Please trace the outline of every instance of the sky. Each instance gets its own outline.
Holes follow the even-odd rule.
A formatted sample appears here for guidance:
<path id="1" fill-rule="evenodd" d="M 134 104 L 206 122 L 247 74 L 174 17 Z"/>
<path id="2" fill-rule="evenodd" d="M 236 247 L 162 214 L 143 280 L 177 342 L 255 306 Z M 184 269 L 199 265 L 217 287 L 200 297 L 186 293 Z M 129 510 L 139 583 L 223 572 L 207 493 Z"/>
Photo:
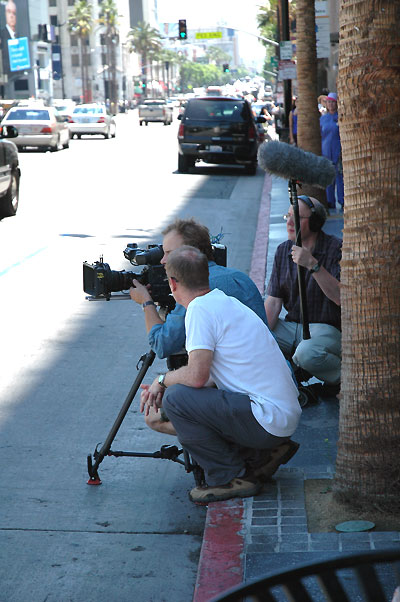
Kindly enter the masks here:
<path id="1" fill-rule="evenodd" d="M 212 32 L 217 24 L 255 34 L 259 33 L 257 29 L 256 15 L 259 7 L 263 0 L 157 0 L 158 22 L 175 22 L 180 19 L 186 19 L 188 29 L 207 28 Z M 240 32 L 239 42 L 240 54 L 247 63 L 254 60 L 262 65 L 265 54 L 265 50 L 261 43 L 253 36 Z"/>

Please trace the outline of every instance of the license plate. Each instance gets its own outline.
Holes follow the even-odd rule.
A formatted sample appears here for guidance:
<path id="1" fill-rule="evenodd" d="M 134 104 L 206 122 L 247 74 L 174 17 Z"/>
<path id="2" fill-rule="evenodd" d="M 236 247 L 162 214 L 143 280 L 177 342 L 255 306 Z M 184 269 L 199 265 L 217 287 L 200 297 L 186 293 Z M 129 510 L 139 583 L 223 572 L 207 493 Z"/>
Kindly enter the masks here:
<path id="1" fill-rule="evenodd" d="M 222 152 L 222 147 L 220 146 L 210 145 L 209 149 L 211 153 L 212 152 Z"/>

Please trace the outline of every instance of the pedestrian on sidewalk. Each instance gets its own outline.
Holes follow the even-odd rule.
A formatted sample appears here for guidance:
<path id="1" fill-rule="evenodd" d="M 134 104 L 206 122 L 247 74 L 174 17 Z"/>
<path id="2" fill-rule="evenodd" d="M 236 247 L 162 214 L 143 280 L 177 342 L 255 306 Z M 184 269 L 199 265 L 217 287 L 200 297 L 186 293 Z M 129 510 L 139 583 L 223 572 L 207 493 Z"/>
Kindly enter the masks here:
<path id="1" fill-rule="evenodd" d="M 292 205 L 285 216 L 288 236 L 288 240 L 278 246 L 268 287 L 265 305 L 269 325 L 285 357 L 293 362 L 294 366 L 308 372 L 308 378 L 314 376 L 324 383 L 324 391 L 327 396 L 339 393 L 341 369 L 341 320 L 340 297 L 340 266 L 342 241 L 338 238 L 324 233 L 322 227 L 326 219 L 326 210 L 316 198 L 305 196 L 299 196 L 299 211 L 302 246 L 297 246 Z M 305 282 L 307 306 L 310 325 L 310 339 L 303 341 L 303 334 L 297 270 L 297 264 L 306 268 Z M 287 313 L 284 319 L 279 317 L 283 305 Z"/>
<path id="2" fill-rule="evenodd" d="M 191 501 L 202 504 L 238 497 L 256 496 L 262 486 L 262 479 L 270 477 L 282 463 L 286 463 L 297 451 L 298 445 L 290 439 L 298 424 L 301 412 L 297 397 L 298 393 L 286 361 L 269 329 L 255 313 L 236 299 L 217 289 L 210 290 L 207 257 L 196 248 L 185 245 L 170 253 L 167 258 L 166 271 L 171 291 L 177 303 L 185 307 L 186 346 L 189 356 L 188 365 L 160 376 L 150 386 L 146 384 L 141 396 L 141 411 L 162 407 L 174 426 L 181 444 L 204 470 L 206 485 L 195 487 L 189 494 Z M 257 466 L 254 461 L 257 454 L 252 455 L 250 450 L 269 450 Z"/>
<path id="3" fill-rule="evenodd" d="M 254 282 L 250 279 L 248 275 L 236 269 L 219 265 L 215 262 L 208 228 L 192 218 L 187 219 L 178 219 L 168 225 L 163 231 L 163 245 L 164 255 L 160 263 L 165 265 L 169 254 L 183 245 L 190 245 L 196 247 L 205 254 L 208 260 L 210 279 L 210 289 L 217 288 L 236 298 L 256 313 L 266 325 L 267 320 L 262 297 Z M 145 323 L 151 348 L 159 358 L 168 358 L 168 365 L 170 369 L 179 367 L 188 360 L 185 347 L 185 317 L 186 309 L 178 303 L 173 310 L 163 318 L 152 299 L 151 291 L 134 279 L 134 285 L 130 290 L 131 299 L 143 307 Z M 159 432 L 171 435 L 176 435 L 175 430 L 164 413 L 152 410 L 145 418 L 147 426 Z"/>
<path id="4" fill-rule="evenodd" d="M 331 160 L 335 167 L 336 174 L 336 178 L 334 183 L 327 187 L 326 191 L 328 204 L 329 208 L 336 208 L 335 186 L 336 192 L 337 200 L 343 210 L 344 204 L 344 188 L 341 144 L 339 130 L 337 106 L 337 93 L 330 92 L 327 97 L 326 102 L 327 112 L 320 117 L 320 123 L 322 150 L 322 155 Z"/>

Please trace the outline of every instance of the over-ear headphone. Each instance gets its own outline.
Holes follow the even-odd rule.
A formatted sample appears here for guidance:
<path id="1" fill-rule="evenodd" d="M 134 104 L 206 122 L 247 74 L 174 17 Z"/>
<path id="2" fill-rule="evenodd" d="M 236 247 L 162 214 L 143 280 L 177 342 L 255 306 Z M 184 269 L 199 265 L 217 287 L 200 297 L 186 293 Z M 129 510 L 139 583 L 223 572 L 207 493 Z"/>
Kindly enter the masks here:
<path id="1" fill-rule="evenodd" d="M 312 232 L 316 232 L 320 231 L 324 224 L 326 220 L 327 216 L 325 208 L 321 205 L 315 206 L 309 197 L 305 195 L 300 195 L 302 196 L 298 196 L 298 199 L 303 201 L 310 209 L 312 213 L 309 219 L 309 227 Z"/>

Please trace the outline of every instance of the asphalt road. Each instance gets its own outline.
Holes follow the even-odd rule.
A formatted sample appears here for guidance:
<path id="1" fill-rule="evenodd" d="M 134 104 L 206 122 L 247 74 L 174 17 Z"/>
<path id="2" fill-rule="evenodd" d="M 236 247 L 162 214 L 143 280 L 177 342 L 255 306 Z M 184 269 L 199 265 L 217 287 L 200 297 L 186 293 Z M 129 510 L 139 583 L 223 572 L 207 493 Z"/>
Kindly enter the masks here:
<path id="1" fill-rule="evenodd" d="M 103 484 L 95 488 L 87 485 L 86 457 L 106 437 L 135 378 L 137 361 L 148 349 L 142 310 L 131 301 L 88 302 L 82 290 L 82 260 L 93 262 L 102 254 L 112 269 L 136 270 L 122 256 L 127 242 L 136 242 L 141 246 L 161 241 L 161 229 L 176 216 L 196 216 L 215 236 L 222 229 L 228 250 L 228 264 L 249 272 L 263 179 L 261 170 L 253 177 L 244 175 L 239 169 L 201 166 L 188 174 L 177 174 L 177 120 L 168 128 L 159 123 L 139 128 L 135 111 L 119 116 L 116 139 L 89 138 L 71 141 L 70 148 L 56 153 L 26 152 L 20 154 L 22 176 L 20 206 L 17 216 L 0 221 L 1 353 L 0 414 L 0 602 L 133 602 L 186 602 L 192 599 L 206 510 L 191 504 L 186 494 L 195 483 L 179 464 L 157 459 L 105 458 L 99 469 Z M 156 451 L 162 444 L 176 442 L 148 430 L 134 400 L 112 448 L 133 451 Z M 147 383 L 166 367 L 164 362 L 157 359 L 144 379 Z"/>

